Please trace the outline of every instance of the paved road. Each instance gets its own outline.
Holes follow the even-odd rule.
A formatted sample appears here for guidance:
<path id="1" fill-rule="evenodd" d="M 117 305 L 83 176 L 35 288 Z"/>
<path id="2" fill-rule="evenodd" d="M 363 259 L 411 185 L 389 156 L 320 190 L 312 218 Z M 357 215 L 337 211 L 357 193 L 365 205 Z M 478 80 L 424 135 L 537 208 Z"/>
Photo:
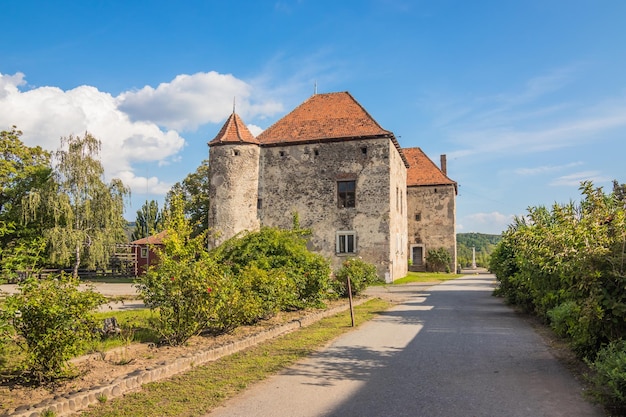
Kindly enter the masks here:
<path id="1" fill-rule="evenodd" d="M 531 417 L 548 416 L 603 416 L 602 411 L 586 402 L 582 396 L 582 388 L 569 373 L 552 355 L 549 349 L 531 327 L 498 299 L 491 296 L 493 277 L 488 275 L 474 275 L 430 287 L 421 285 L 378 288 L 384 295 L 405 301 L 378 318 L 341 337 L 322 351 L 275 376 L 254 386 L 211 413 L 209 417 L 255 416 L 259 417 L 368 416 L 454 417 L 483 416 Z"/>

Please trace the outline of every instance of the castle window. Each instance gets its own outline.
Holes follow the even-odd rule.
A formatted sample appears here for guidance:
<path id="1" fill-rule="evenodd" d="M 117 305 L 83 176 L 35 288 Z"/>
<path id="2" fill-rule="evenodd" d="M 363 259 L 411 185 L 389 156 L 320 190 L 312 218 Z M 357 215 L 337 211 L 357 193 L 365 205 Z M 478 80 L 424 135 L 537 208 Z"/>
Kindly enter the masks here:
<path id="1" fill-rule="evenodd" d="M 421 213 L 416 213 L 415 216 L 415 221 L 421 221 Z"/>
<path id="2" fill-rule="evenodd" d="M 283 151 L 279 151 L 279 155 L 282 157 L 286 156 L 285 155 L 285 152 Z"/>
<path id="3" fill-rule="evenodd" d="M 336 253 L 341 254 L 356 253 L 356 232 L 352 231 L 338 231 L 336 234 Z"/>
<path id="4" fill-rule="evenodd" d="M 319 151 L 320 150 L 316 149 L 315 148 L 314 153 L 315 156 L 319 156 Z"/>
<path id="5" fill-rule="evenodd" d="M 263 199 L 259 198 L 257 200 L 257 209 L 260 209 L 258 210 L 262 209 L 262 200 Z"/>
<path id="6" fill-rule="evenodd" d="M 239 156 L 240 152 L 239 150 L 234 150 L 233 152 L 235 156 Z"/>
<path id="7" fill-rule="evenodd" d="M 341 208 L 351 207 L 355 207 L 355 181 L 337 181 L 337 187 L 338 207 Z"/>
<path id="8" fill-rule="evenodd" d="M 363 155 L 366 155 L 367 153 L 367 147 L 361 147 L 361 151 Z"/>

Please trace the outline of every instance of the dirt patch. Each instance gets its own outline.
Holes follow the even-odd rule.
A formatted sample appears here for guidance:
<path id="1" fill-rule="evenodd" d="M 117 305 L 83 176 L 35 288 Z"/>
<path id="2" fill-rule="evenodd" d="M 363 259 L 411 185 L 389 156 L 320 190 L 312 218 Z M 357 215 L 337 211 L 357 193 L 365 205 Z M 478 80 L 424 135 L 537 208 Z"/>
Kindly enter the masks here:
<path id="1" fill-rule="evenodd" d="M 38 404 L 46 400 L 98 386 L 109 384 L 118 377 L 122 377 L 134 371 L 141 370 L 154 366 L 165 361 L 171 361 L 183 356 L 202 350 L 219 347 L 285 323 L 319 312 L 320 310 L 309 309 L 305 311 L 280 313 L 270 319 L 261 322 L 254 326 L 242 326 L 231 333 L 217 336 L 200 336 L 191 338 L 185 346 L 175 347 L 163 346 L 158 348 L 152 344 L 134 344 L 104 352 L 97 352 L 76 359 L 72 362 L 76 369 L 78 376 L 72 379 L 57 382 L 53 385 L 42 387 L 31 387 L 19 384 L 10 380 L 0 380 L 0 415 L 6 415 L 21 406 Z M 347 304 L 345 300 L 327 302 L 327 308 L 332 308 Z"/>

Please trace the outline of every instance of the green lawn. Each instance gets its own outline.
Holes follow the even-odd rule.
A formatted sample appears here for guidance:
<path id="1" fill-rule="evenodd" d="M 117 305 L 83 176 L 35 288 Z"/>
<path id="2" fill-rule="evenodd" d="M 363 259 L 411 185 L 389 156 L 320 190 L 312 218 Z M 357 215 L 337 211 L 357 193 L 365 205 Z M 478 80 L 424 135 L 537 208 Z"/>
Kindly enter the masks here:
<path id="1" fill-rule="evenodd" d="M 463 276 L 462 274 L 443 273 L 421 272 L 409 272 L 407 276 L 394 281 L 392 285 L 404 284 L 418 282 L 441 282 L 454 279 Z"/>

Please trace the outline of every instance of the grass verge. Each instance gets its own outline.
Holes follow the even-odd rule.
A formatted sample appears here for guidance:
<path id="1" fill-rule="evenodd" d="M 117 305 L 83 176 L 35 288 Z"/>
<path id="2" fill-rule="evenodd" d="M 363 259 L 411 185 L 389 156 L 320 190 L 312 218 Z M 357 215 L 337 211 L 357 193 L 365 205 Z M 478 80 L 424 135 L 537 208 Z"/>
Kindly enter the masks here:
<path id="1" fill-rule="evenodd" d="M 441 282 L 458 278 L 464 275 L 461 274 L 443 273 L 416 272 L 409 272 L 407 276 L 394 281 L 392 285 L 400 284 L 404 284 L 418 282 Z"/>
<path id="2" fill-rule="evenodd" d="M 349 311 L 323 319 L 313 325 L 224 358 L 162 382 L 157 382 L 144 385 L 141 391 L 107 402 L 87 411 L 81 415 L 90 417 L 127 416 L 153 416 L 157 409 L 159 416 L 200 416 L 205 414 L 250 385 L 267 377 L 309 355 L 340 335 L 351 330 Z M 380 299 L 374 299 L 355 307 L 355 322 L 357 326 L 390 307 L 390 303 Z"/>

